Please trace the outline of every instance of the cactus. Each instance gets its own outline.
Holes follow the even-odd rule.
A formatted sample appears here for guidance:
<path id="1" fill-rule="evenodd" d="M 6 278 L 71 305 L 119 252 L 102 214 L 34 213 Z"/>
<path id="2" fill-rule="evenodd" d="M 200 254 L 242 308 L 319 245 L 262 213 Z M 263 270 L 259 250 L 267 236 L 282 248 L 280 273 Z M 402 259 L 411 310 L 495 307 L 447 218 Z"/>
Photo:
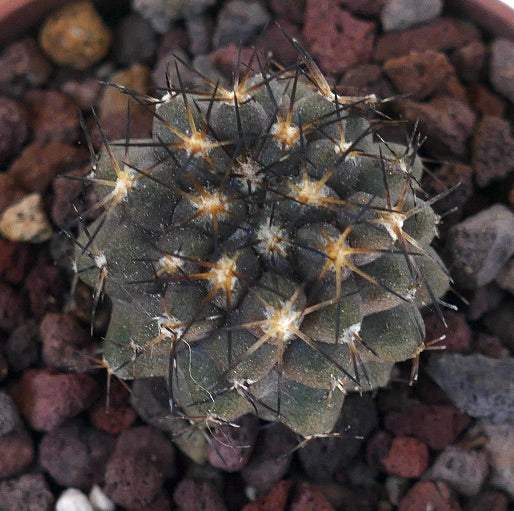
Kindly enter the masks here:
<path id="1" fill-rule="evenodd" d="M 94 290 L 96 303 L 104 292 L 112 300 L 112 315 L 103 346 L 103 358 L 116 376 L 125 379 L 161 376 L 167 379 L 172 409 L 187 418 L 210 417 L 219 422 L 232 421 L 249 412 L 267 420 L 280 421 L 305 438 L 331 432 L 348 391 L 367 391 L 387 384 L 393 363 L 417 357 L 426 340 L 420 307 L 436 306 L 450 283 L 444 265 L 430 245 L 435 234 L 438 218 L 419 185 L 423 167 L 417 152 L 419 136 L 412 136 L 405 146 L 386 142 L 375 134 L 365 115 L 380 104 L 375 97 L 340 97 L 332 91 L 311 58 L 294 40 L 302 62 L 297 68 L 244 73 L 227 89 L 199 74 L 205 87 L 192 90 L 171 86 L 161 99 L 132 95 L 155 114 L 152 140 L 104 141 L 104 147 L 96 161 L 93 178 L 101 214 L 77 239 L 77 272 Z"/>

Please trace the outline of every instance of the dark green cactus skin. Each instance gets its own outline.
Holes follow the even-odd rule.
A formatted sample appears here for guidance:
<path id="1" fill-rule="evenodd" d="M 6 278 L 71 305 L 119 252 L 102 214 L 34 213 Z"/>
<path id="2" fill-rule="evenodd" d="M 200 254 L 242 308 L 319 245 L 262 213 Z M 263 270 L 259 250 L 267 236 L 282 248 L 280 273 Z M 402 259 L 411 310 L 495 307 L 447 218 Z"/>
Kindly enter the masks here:
<path id="1" fill-rule="evenodd" d="M 112 300 L 112 316 L 102 351 L 106 363 L 119 378 L 130 379 L 161 375 L 168 380 L 172 405 L 186 417 L 208 417 L 229 422 L 249 412 L 268 420 L 281 421 L 304 437 L 329 433 L 338 418 L 347 391 L 367 391 L 387 384 L 393 363 L 415 357 L 426 338 L 419 309 L 445 293 L 449 282 L 444 266 L 430 245 L 436 232 L 437 216 L 419 191 L 422 163 L 411 148 L 377 141 L 365 117 L 366 101 L 329 95 L 311 62 L 311 82 L 295 73 L 245 75 L 231 91 L 214 87 L 208 93 L 171 91 L 156 103 L 153 139 L 106 144 L 97 161 L 94 180 L 99 202 L 104 212 L 78 240 L 77 266 L 82 279 L 96 290 L 106 292 Z"/>

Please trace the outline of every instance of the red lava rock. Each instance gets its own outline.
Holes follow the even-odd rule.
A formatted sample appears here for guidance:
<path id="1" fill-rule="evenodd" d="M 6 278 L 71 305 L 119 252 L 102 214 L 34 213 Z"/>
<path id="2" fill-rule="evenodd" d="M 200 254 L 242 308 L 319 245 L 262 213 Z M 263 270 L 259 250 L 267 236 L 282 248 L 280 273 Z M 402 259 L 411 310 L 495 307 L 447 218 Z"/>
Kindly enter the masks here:
<path id="1" fill-rule="evenodd" d="M 426 103 L 420 103 L 410 100 L 401 100 L 394 103 L 399 112 L 404 118 L 413 122 L 419 120 L 422 133 L 427 136 L 427 140 L 426 149 L 436 156 L 455 155 L 460 156 L 466 154 L 467 149 L 466 142 L 472 133 L 476 118 L 474 113 L 467 104 L 462 101 L 445 96 L 437 97 Z"/>
<path id="2" fill-rule="evenodd" d="M 334 511 L 334 509 L 321 490 L 308 483 L 301 483 L 295 492 L 295 495 L 292 502 L 291 501 L 290 511 Z"/>
<path id="3" fill-rule="evenodd" d="M 424 317 L 426 329 L 426 337 L 429 341 L 434 340 L 445 334 L 445 339 L 434 345 L 442 345 L 446 346 L 445 353 L 470 353 L 472 350 L 472 342 L 473 332 L 468 324 L 464 315 L 460 313 L 452 311 L 444 311 L 444 317 L 448 327 L 446 327 L 436 313 L 431 313 Z"/>
<path id="4" fill-rule="evenodd" d="M 14 177 L 4 172 L 0 172 L 0 213 L 2 212 L 11 205 L 17 202 L 23 198 L 27 193 L 19 186 Z"/>
<path id="5" fill-rule="evenodd" d="M 414 99 L 420 100 L 432 95 L 445 86 L 452 80 L 457 81 L 454 68 L 444 53 L 438 52 L 432 50 L 428 50 L 423 52 L 414 51 L 407 55 L 390 59 L 385 62 L 383 68 L 385 72 L 394 85 L 397 91 L 407 94 Z M 460 88 L 460 97 L 465 99 L 465 92 L 462 86 L 457 83 Z"/>
<path id="6" fill-rule="evenodd" d="M 79 117 L 77 107 L 69 97 L 61 92 L 53 90 L 43 90 L 35 89 L 27 92 L 24 96 L 24 100 L 29 109 L 30 115 L 30 124 L 32 131 L 33 139 L 38 142 L 45 143 L 54 141 L 65 142 L 75 142 L 80 133 Z"/>
<path id="7" fill-rule="evenodd" d="M 462 80 L 469 83 L 477 82 L 484 68 L 486 55 L 486 50 L 485 46 L 481 41 L 477 40 L 469 43 L 462 47 L 457 49 L 453 55 L 452 60 L 457 71 L 457 72 Z"/>
<path id="8" fill-rule="evenodd" d="M 163 483 L 163 476 L 157 468 L 148 458 L 126 453 L 115 454 L 110 459 L 107 464 L 105 472 L 105 482 L 104 491 L 115 503 L 130 509 L 139 509 L 149 504 L 158 496 L 161 491 Z"/>
<path id="9" fill-rule="evenodd" d="M 340 94 L 352 96 L 363 96 L 369 94 L 375 94 L 379 98 L 387 98 L 393 96 L 394 91 L 390 83 L 383 73 L 381 67 L 375 64 L 363 64 L 347 70 L 340 80 L 337 89 Z"/>
<path id="10" fill-rule="evenodd" d="M 60 269 L 42 255 L 38 260 L 29 273 L 25 281 L 25 288 L 29 296 L 31 311 L 35 317 L 40 318 L 47 312 L 60 310 L 60 305 L 64 296 L 68 289 L 68 285 Z"/>
<path id="11" fill-rule="evenodd" d="M 17 101 L 4 97 L 0 97 L 0 163 L 6 162 L 10 157 L 18 152 L 27 138 L 28 132 L 28 116 L 24 107 Z"/>
<path id="12" fill-rule="evenodd" d="M 2 71 L 0 78 L 0 89 L 8 88 L 10 92 L 19 93 L 27 87 L 36 87 L 45 84 L 52 71 L 52 66 L 40 50 L 35 41 L 31 38 L 25 38 L 6 47 L 0 54 L 0 67 Z"/>
<path id="13" fill-rule="evenodd" d="M 79 421 L 71 421 L 59 427 L 44 435 L 39 446 L 39 463 L 59 485 L 66 487 L 75 487 L 85 490 L 89 490 L 93 484 L 101 484 L 103 480 L 104 470 L 108 459 L 114 447 L 114 439 L 107 434 L 86 426 Z"/>
<path id="14" fill-rule="evenodd" d="M 213 483 L 206 481 L 198 481 L 190 479 L 183 479 L 176 487 L 173 496 L 174 501 L 181 511 L 200 511 L 204 510 L 215 511 L 226 511 L 226 507 L 222 500 Z"/>
<path id="15" fill-rule="evenodd" d="M 53 221 L 59 226 L 64 227 L 76 220 L 80 214 L 83 220 L 94 218 L 96 212 L 94 207 L 95 199 L 93 188 L 83 181 L 79 179 L 73 179 L 73 177 L 78 178 L 84 177 L 90 170 L 90 165 L 88 164 L 61 175 L 53 180 L 53 199 L 51 209 L 51 216 Z"/>
<path id="16" fill-rule="evenodd" d="M 68 314 L 58 313 L 48 313 L 44 316 L 40 326 L 40 336 L 42 343 L 42 356 L 45 364 L 59 369 L 76 370 L 86 370 L 91 367 L 91 363 L 88 354 L 87 346 L 91 344 L 90 336 L 78 322 L 75 318 Z"/>
<path id="17" fill-rule="evenodd" d="M 495 116 L 484 116 L 477 125 L 473 138 L 472 145 L 472 163 L 475 173 L 475 180 L 479 187 L 486 187 L 491 181 L 503 179 L 510 173 L 514 171 L 514 139 L 511 134 L 511 128 L 508 121 Z"/>
<path id="18" fill-rule="evenodd" d="M 255 415 L 248 414 L 237 420 L 235 424 L 240 427 L 235 427 L 231 425 L 222 426 L 214 432 L 211 443 L 209 443 L 208 458 L 211 465 L 228 472 L 234 472 L 239 470 L 248 462 L 256 441 L 259 430 L 259 421 Z"/>
<path id="19" fill-rule="evenodd" d="M 21 325 L 12 331 L 4 345 L 3 350 L 8 361 L 10 368 L 15 371 L 20 371 L 35 363 L 39 357 L 39 329 L 34 321 L 24 321 Z"/>
<path id="20" fill-rule="evenodd" d="M 381 460 L 385 458 L 389 452 L 392 440 L 392 435 L 385 431 L 377 431 L 368 441 L 366 444 L 366 458 L 368 466 L 374 469 L 383 470 L 383 466 Z"/>
<path id="21" fill-rule="evenodd" d="M 258 64 L 255 55 L 255 49 L 244 47 L 240 49 L 232 43 L 230 45 L 219 48 L 210 54 L 209 57 L 213 65 L 217 67 L 222 73 L 228 76 L 236 72 L 243 73 L 249 68 L 254 72 L 258 72 Z M 261 52 L 259 55 L 259 59 L 263 62 L 264 56 Z"/>
<path id="22" fill-rule="evenodd" d="M 431 509 L 435 511 L 460 511 L 461 507 L 451 496 L 448 486 L 444 482 L 421 481 L 415 484 L 402 499 L 399 504 L 398 511 L 427 511 L 427 509 Z"/>
<path id="23" fill-rule="evenodd" d="M 464 511 L 507 511 L 509 503 L 508 497 L 503 492 L 492 490 L 488 490 L 470 499 L 464 508 Z"/>
<path id="24" fill-rule="evenodd" d="M 287 41 L 284 35 L 283 30 L 287 33 L 289 37 L 301 41 L 301 31 L 296 25 L 284 18 L 276 20 L 276 23 L 270 24 L 268 27 L 256 41 L 256 47 L 266 54 L 271 55 L 274 60 L 285 66 L 290 65 L 294 65 L 298 60 L 298 53 L 292 44 Z"/>
<path id="25" fill-rule="evenodd" d="M 507 358 L 510 354 L 509 350 L 503 346 L 499 338 L 494 336 L 491 336 L 481 332 L 476 334 L 475 343 L 476 350 L 486 356 L 496 358 Z"/>
<path id="26" fill-rule="evenodd" d="M 0 282 L 0 331 L 3 330 L 9 332 L 15 328 L 23 322 L 25 315 L 25 301 L 21 293 L 5 283 Z"/>
<path id="27" fill-rule="evenodd" d="M 63 374 L 47 369 L 30 369 L 25 371 L 15 391 L 15 398 L 23 415 L 32 428 L 38 431 L 50 431 L 67 420 L 77 415 L 88 407 L 96 398 L 98 391 L 98 385 L 90 375 L 77 373 Z"/>
<path id="28" fill-rule="evenodd" d="M 27 468 L 32 463 L 34 456 L 34 450 L 33 441 L 31 435 L 23 429 L 19 428 L 18 429 L 0 437 L 0 479 L 14 476 Z M 2 509 L 2 505 L 0 502 L 0 509 Z M 0 491 L 0 495 L 3 496 Z"/>
<path id="29" fill-rule="evenodd" d="M 388 474 L 397 475 L 401 477 L 412 478 L 418 477 L 427 469 L 429 462 L 429 453 L 426 444 L 415 438 L 409 437 L 394 437 L 389 452 L 386 457 L 381 460 L 382 465 Z"/>
<path id="30" fill-rule="evenodd" d="M 44 192 L 52 181 L 58 174 L 71 170 L 81 163 L 89 160 L 89 155 L 85 149 L 75 147 L 71 145 L 60 142 L 53 142 L 46 144 L 35 142 L 25 148 L 23 151 L 11 165 L 8 170 L 9 175 L 15 179 L 18 185 L 30 192 Z"/>
<path id="31" fill-rule="evenodd" d="M 173 445 L 167 437 L 157 429 L 150 426 L 138 426 L 123 431 L 118 437 L 116 445 L 115 456 L 126 455 L 132 455 L 139 458 L 148 458 L 151 462 L 165 478 L 173 477 L 175 473 L 175 451 Z"/>
<path id="32" fill-rule="evenodd" d="M 476 83 L 471 85 L 468 89 L 468 98 L 471 105 L 477 112 L 483 115 L 488 115 L 500 117 L 504 115 L 506 104 L 499 96 L 490 91 L 487 87 L 480 83 Z"/>
<path id="33" fill-rule="evenodd" d="M 252 486 L 259 492 L 263 492 L 267 491 L 275 485 L 286 473 L 290 465 L 292 458 L 292 451 L 297 443 L 295 435 L 287 428 L 281 424 L 277 423 L 260 431 L 254 451 L 247 465 L 243 467 L 241 474 L 246 483 Z"/>
<path id="34" fill-rule="evenodd" d="M 293 485 L 293 482 L 289 480 L 284 480 L 279 482 L 270 490 L 258 498 L 257 501 L 245 505 L 241 511 L 285 511 L 291 489 Z"/>
<path id="35" fill-rule="evenodd" d="M 379 14 L 387 0 L 339 0 L 339 4 L 343 6 L 350 11 L 359 14 L 370 16 Z"/>
<path id="36" fill-rule="evenodd" d="M 303 23 L 305 6 L 305 0 L 267 0 L 268 5 L 272 12 L 274 12 L 277 17 L 281 18 L 285 18 L 294 23 L 301 24 Z"/>
<path id="37" fill-rule="evenodd" d="M 432 22 L 417 28 L 383 34 L 378 38 L 373 55 L 374 60 L 383 61 L 396 57 L 407 54 L 411 51 L 440 50 L 445 50 L 456 48 L 472 41 L 481 39 L 477 28 L 473 25 L 469 23 L 446 17 L 441 17 Z"/>
<path id="38" fill-rule="evenodd" d="M 44 478 L 41 474 L 24 474 L 18 478 L 0 482 L 0 494 L 2 498 L 0 505 L 2 511 L 20 510 L 41 511 L 49 511 L 53 508 L 54 498 Z"/>
<path id="39" fill-rule="evenodd" d="M 0 239 L 0 280 L 13 284 L 20 284 L 23 280 L 30 256 L 30 250 L 27 245 L 14 242 L 4 239 Z"/>
<path id="40" fill-rule="evenodd" d="M 330 0 L 306 0 L 305 23 L 303 29 L 303 34 L 309 51 L 319 64 L 322 70 L 329 74 L 338 74 L 356 65 L 369 61 L 373 50 L 373 46 L 376 30 L 376 24 L 356 18 L 346 11 L 341 9 L 338 4 Z"/>
<path id="41" fill-rule="evenodd" d="M 431 449 L 438 450 L 442 450 L 448 445 L 454 442 L 461 433 L 466 429 L 470 422 L 470 418 L 465 414 L 454 407 L 450 405 L 430 405 L 421 404 L 410 406 L 406 412 L 392 412 L 387 415 L 385 419 L 385 427 L 396 436 L 412 436 L 426 443 Z"/>
<path id="42" fill-rule="evenodd" d="M 89 410 L 89 418 L 93 425 L 98 429 L 113 434 L 118 434 L 127 429 L 133 424 L 137 417 L 135 412 L 128 403 L 129 397 L 129 391 L 117 380 L 113 379 L 110 385 L 109 394 L 109 404 L 106 395 L 96 403 Z"/>

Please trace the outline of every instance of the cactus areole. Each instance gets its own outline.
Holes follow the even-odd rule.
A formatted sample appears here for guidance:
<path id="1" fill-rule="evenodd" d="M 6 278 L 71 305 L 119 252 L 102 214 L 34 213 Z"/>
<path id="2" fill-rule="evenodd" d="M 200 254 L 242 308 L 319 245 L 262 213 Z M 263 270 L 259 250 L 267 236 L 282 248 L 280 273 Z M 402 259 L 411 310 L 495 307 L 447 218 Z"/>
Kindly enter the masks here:
<path id="1" fill-rule="evenodd" d="M 449 280 L 443 264 L 430 245 L 436 233 L 437 216 L 419 185 L 423 166 L 417 154 L 419 136 L 411 136 L 405 145 L 389 143 L 376 136 L 366 117 L 381 104 L 374 96 L 359 97 L 337 96 L 305 51 L 295 41 L 300 57 L 296 70 L 242 72 L 230 88 L 199 77 L 204 85 L 188 91 L 179 83 L 160 98 L 135 97 L 155 112 L 152 140 L 105 141 L 92 177 L 101 213 L 77 240 L 77 268 L 82 279 L 93 287 L 97 297 L 105 292 L 112 300 L 112 315 L 103 346 L 104 363 L 121 379 L 163 376 L 169 385 L 171 412 L 187 418 L 210 417 L 223 423 L 253 412 L 263 419 L 282 422 L 304 437 L 327 434 L 336 425 L 347 392 L 373 390 L 388 383 L 393 363 L 416 357 L 425 344 L 425 331 L 419 308 L 434 304 L 447 291 Z M 259 70 L 256 57 L 249 67 Z"/>

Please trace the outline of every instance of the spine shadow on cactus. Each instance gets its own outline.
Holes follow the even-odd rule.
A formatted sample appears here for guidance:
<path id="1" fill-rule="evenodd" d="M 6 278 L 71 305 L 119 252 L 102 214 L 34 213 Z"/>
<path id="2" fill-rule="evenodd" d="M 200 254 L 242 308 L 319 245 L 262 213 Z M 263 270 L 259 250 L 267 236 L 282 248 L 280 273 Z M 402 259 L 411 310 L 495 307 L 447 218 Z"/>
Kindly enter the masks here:
<path id="1" fill-rule="evenodd" d="M 441 316 L 439 298 L 447 291 L 450 277 L 430 243 L 436 234 L 438 218 L 430 206 L 448 192 L 427 200 L 420 186 L 423 165 L 417 153 L 422 141 L 416 128 L 404 145 L 384 141 L 375 131 L 379 101 L 375 96 L 345 97 L 332 90 L 314 62 L 297 42 L 293 41 L 302 62 L 289 69 L 265 67 L 256 52 L 240 77 L 238 73 L 231 88 L 195 72 L 199 87 L 187 89 L 180 80 L 155 98 L 116 86 L 140 106 L 153 111 L 154 121 L 152 140 L 132 140 L 128 129 L 126 140 L 109 142 L 98 125 L 104 147 L 94 162 L 94 174 L 86 179 L 93 184 L 99 201 L 90 209 L 101 213 L 91 226 L 83 228 L 77 240 L 76 269 L 82 280 L 93 287 L 95 305 L 105 292 L 112 300 L 112 316 L 103 346 L 104 361 L 116 376 L 127 379 L 160 376 L 167 379 L 172 414 L 201 426 L 230 424 L 246 413 L 281 422 L 306 438 L 326 435 L 333 429 L 348 391 L 367 391 L 387 384 L 393 363 L 418 357 L 421 349 L 428 346 L 419 308 L 433 305 Z"/>

